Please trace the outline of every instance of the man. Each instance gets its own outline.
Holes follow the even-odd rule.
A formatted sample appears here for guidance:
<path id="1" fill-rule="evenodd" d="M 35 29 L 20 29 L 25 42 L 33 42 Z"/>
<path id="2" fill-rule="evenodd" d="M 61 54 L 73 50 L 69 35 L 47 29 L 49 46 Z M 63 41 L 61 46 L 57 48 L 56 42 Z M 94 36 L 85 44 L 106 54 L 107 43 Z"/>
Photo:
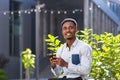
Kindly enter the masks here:
<path id="1" fill-rule="evenodd" d="M 62 26 L 62 34 L 66 41 L 66 42 L 58 51 L 56 55 L 56 57 L 54 57 L 50 58 L 50 62 L 52 67 L 52 69 L 51 69 L 54 74 L 54 75 L 59 76 L 57 77 L 59 78 L 55 80 L 85 80 L 88 78 L 90 72 L 92 59 L 92 51 L 91 47 L 87 44 L 76 38 L 76 35 L 75 35 L 78 30 L 77 29 L 77 24 L 76 20 L 75 20 L 71 18 L 67 18 L 63 20 L 61 24 Z M 56 79 L 48 79 L 50 80 L 54 80 Z"/>

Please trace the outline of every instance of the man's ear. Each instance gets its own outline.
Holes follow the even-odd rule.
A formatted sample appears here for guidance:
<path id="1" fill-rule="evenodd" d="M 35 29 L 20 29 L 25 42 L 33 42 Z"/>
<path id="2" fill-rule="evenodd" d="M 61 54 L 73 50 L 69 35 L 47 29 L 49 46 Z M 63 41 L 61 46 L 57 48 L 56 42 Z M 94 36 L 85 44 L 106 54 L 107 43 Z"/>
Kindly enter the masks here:
<path id="1" fill-rule="evenodd" d="M 78 32 L 78 28 L 76 28 L 76 32 Z"/>

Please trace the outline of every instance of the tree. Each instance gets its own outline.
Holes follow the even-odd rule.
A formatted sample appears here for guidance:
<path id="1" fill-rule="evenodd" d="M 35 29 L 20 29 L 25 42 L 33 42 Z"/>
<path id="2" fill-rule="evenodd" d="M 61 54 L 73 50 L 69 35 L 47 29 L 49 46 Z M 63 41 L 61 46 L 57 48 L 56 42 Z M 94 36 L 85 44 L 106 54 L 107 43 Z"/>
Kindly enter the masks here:
<path id="1" fill-rule="evenodd" d="M 30 80 L 30 73 L 31 73 L 33 68 L 35 68 L 35 55 L 31 53 L 33 52 L 28 48 L 26 50 L 22 52 L 22 62 L 25 69 L 26 70 L 25 73 L 26 80 Z"/>

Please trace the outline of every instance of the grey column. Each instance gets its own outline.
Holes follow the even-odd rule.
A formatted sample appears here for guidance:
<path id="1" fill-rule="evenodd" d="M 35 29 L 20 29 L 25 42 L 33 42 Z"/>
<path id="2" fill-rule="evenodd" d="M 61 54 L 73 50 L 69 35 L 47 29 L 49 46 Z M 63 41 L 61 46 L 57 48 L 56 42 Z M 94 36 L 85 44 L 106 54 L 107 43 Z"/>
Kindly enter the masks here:
<path id="1" fill-rule="evenodd" d="M 54 34 L 54 14 L 51 14 L 50 17 L 50 33 L 53 34 Z"/>
<path id="2" fill-rule="evenodd" d="M 47 39 L 48 31 L 47 27 L 48 25 L 47 20 L 48 16 L 47 13 L 44 13 L 43 16 L 43 55 L 45 58 L 47 51 L 47 47 L 45 41 L 46 37 Z"/>
<path id="3" fill-rule="evenodd" d="M 103 14 L 103 23 L 104 27 L 103 25 L 104 29 L 103 27 L 104 32 L 106 32 L 106 17 L 104 12 Z"/>
<path id="4" fill-rule="evenodd" d="M 115 35 L 117 35 L 117 24 L 116 23 L 114 24 L 115 30 Z"/>
<path id="5" fill-rule="evenodd" d="M 105 32 L 107 32 L 107 17 L 105 13 Z"/>
<path id="6" fill-rule="evenodd" d="M 21 26 L 20 24 L 21 28 L 20 26 L 20 34 L 19 32 L 20 35 L 19 40 L 20 38 L 20 43 L 19 41 L 20 47 L 20 51 L 19 49 L 20 53 L 20 80 L 22 80 L 23 76 L 22 77 L 23 73 L 23 69 L 22 58 L 22 53 L 21 53 L 23 50 L 23 20 L 24 22 L 23 17 L 22 19 L 23 15 L 21 15 L 22 17 L 20 17 Z"/>
<path id="7" fill-rule="evenodd" d="M 111 21 L 109 17 L 108 22 L 109 30 L 108 30 L 111 34 L 111 24 L 110 26 Z"/>
<path id="8" fill-rule="evenodd" d="M 105 28 L 104 23 L 105 25 L 105 21 L 104 17 L 105 19 L 104 14 L 102 11 L 102 23 L 101 21 L 102 27 L 102 33 L 106 32 L 105 31 L 104 26 Z"/>
<path id="9" fill-rule="evenodd" d="M 97 31 L 99 35 L 101 32 L 101 24 L 100 20 L 101 18 L 100 14 L 100 10 L 101 9 L 97 8 L 97 13 L 98 11 L 97 16 L 98 14 L 97 18 L 97 22 L 98 26 L 97 24 Z"/>
<path id="10" fill-rule="evenodd" d="M 37 11 L 36 14 L 36 67 L 35 65 L 36 69 L 35 71 L 37 72 L 35 72 L 36 78 L 36 80 L 38 80 L 39 76 L 39 60 L 40 48 L 41 46 L 40 47 L 42 40 L 41 38 L 40 38 L 42 34 L 39 34 L 42 32 L 40 31 L 41 29 L 40 23 L 41 25 L 40 20 L 41 22 L 40 17 L 40 13 Z M 36 8 L 38 11 L 39 6 L 38 4 L 36 7 Z"/>
<path id="11" fill-rule="evenodd" d="M 98 33 L 97 29 L 98 25 L 97 24 L 97 18 L 98 20 L 97 16 L 98 17 L 97 13 L 98 15 L 97 11 L 97 7 L 98 6 L 94 5 L 94 22 L 93 20 L 94 24 L 94 33 Z"/>
<path id="12" fill-rule="evenodd" d="M 89 17 L 90 15 L 89 20 L 89 24 L 88 28 L 89 26 L 92 30 L 92 34 L 93 32 L 93 0 L 90 0 L 89 3 L 89 9 L 90 7 L 89 12 L 90 12 Z"/>
<path id="13" fill-rule="evenodd" d="M 112 21 L 111 18 L 109 22 L 110 27 L 110 31 L 112 34 L 112 24 L 111 26 Z"/>
<path id="14" fill-rule="evenodd" d="M 84 0 L 84 28 L 89 28 L 89 0 Z"/>
<path id="15" fill-rule="evenodd" d="M 109 27 L 108 22 L 109 24 L 109 19 L 107 15 L 106 18 L 106 29 L 108 33 L 109 31 Z"/>

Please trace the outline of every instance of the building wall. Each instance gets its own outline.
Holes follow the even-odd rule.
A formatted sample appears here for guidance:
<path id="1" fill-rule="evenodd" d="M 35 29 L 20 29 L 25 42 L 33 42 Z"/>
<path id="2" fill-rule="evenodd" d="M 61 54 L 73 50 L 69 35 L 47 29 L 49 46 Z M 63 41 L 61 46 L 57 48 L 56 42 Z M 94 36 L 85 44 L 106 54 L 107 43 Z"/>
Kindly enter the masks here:
<path id="1" fill-rule="evenodd" d="M 119 27 L 117 29 L 118 33 L 120 33 L 120 0 L 108 0 L 108 4 L 109 2 L 108 7 L 118 16 L 119 20 Z"/>
<path id="2" fill-rule="evenodd" d="M 104 0 L 102 1 L 106 1 L 105 2 L 107 5 L 111 10 L 112 11 L 113 11 L 115 15 L 119 18 L 119 27 L 117 29 L 118 33 L 120 33 L 120 0 L 105 0 L 107 1 Z"/>
<path id="3" fill-rule="evenodd" d="M 110 0 L 106 3 L 109 3 L 107 4 L 108 6 L 118 17 L 120 20 L 120 13 L 119 15 L 120 11 L 120 1 L 116 0 Z"/>
<path id="4" fill-rule="evenodd" d="M 9 26 L 8 28 L 9 24 L 9 15 L 4 15 L 1 11 L 5 11 L 9 10 L 9 5 L 9 0 L 4 0 L 6 1 L 2 0 L 0 4 L 0 12 L 1 12 L 0 15 L 0 53 L 5 54 L 7 57 L 9 54 L 8 55 L 9 51 Z M 4 7 L 4 5 L 8 5 L 8 6 Z"/>
<path id="5" fill-rule="evenodd" d="M 94 16 L 91 17 L 93 21 L 92 25 L 93 23 L 93 28 L 92 26 L 93 30 L 93 33 L 101 34 L 102 33 L 107 32 L 115 34 L 114 35 L 118 34 L 117 27 L 118 29 L 119 24 L 119 20 L 117 16 L 109 9 L 105 3 L 101 1 L 93 0 L 93 4 L 92 9 L 93 7 L 92 11 L 92 15 Z"/>
<path id="6" fill-rule="evenodd" d="M 27 47 L 30 48 L 34 47 L 33 50 L 35 47 L 35 43 L 33 46 L 32 42 L 33 44 L 35 40 L 34 41 L 35 34 L 35 30 L 33 29 L 35 26 L 35 18 L 34 14 L 30 13 L 32 14 L 30 14 L 24 12 L 20 12 L 22 13 L 17 15 L 19 15 L 20 30 L 19 28 L 19 43 L 18 41 L 19 46 L 18 53 L 13 53 L 15 52 L 11 50 L 14 49 L 12 50 L 16 49 L 10 46 L 14 45 L 12 41 L 10 36 L 13 36 L 15 31 L 17 30 L 14 30 L 11 32 L 12 29 L 10 28 L 14 27 L 14 25 L 10 26 L 10 25 L 15 23 L 16 22 L 11 22 L 11 16 L 15 15 L 16 14 L 11 14 L 10 7 L 11 1 L 14 1 L 12 0 L 1 0 L 0 5 L 0 34 L 1 32 L 0 37 L 0 54 L 4 54 L 9 60 L 9 61 L 5 67 L 5 69 L 7 76 L 8 80 L 11 79 L 19 79 L 20 77 L 20 53 L 21 51 L 26 49 Z M 13 0 L 20 3 L 20 9 L 15 12 L 18 12 L 20 10 L 27 10 L 35 7 L 36 3 L 35 0 Z M 34 31 L 34 35 L 33 33 Z M 17 45 L 16 43 L 15 45 Z"/>
<path id="7" fill-rule="evenodd" d="M 115 32 L 115 31 L 118 26 L 113 20 L 100 9 L 97 5 L 93 4 L 93 32 L 99 34 L 106 32 L 113 33 L 113 34 L 117 34 L 117 32 Z M 115 26 L 114 27 L 114 25 L 115 25 Z"/>

